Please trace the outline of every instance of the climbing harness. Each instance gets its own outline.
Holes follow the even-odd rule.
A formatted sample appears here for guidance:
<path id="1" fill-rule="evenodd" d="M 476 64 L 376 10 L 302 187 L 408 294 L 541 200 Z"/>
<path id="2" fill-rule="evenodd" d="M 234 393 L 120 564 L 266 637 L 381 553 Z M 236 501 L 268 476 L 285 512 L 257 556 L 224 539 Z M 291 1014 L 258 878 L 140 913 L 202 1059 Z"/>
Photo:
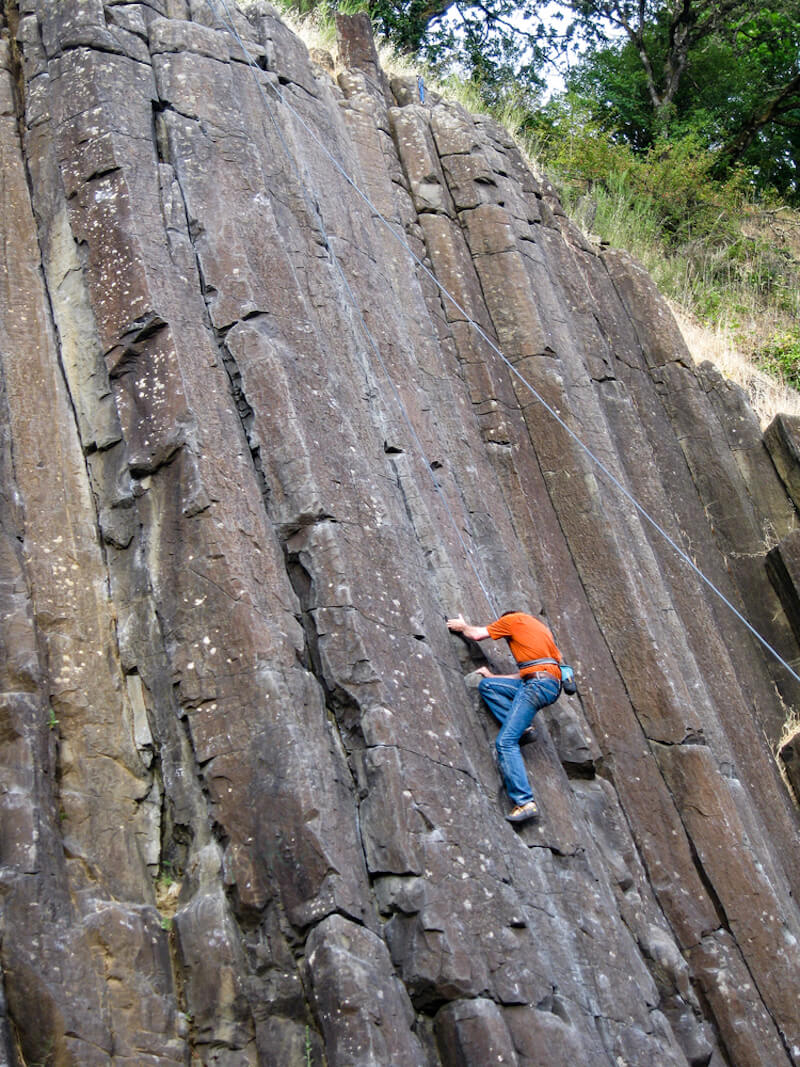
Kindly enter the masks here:
<path id="1" fill-rule="evenodd" d="M 577 692 L 577 685 L 575 680 L 573 667 L 552 658 L 542 658 L 522 662 L 517 664 L 518 669 L 521 670 L 533 666 L 544 664 L 554 665 L 559 667 L 561 674 L 561 686 L 565 693 L 571 695 Z"/>
<path id="2" fill-rule="evenodd" d="M 276 85 L 270 82 L 270 87 L 280 102 L 379 221 L 403 248 L 415 264 L 433 283 L 444 297 L 593 463 L 646 521 L 789 674 L 800 684 L 800 676 L 650 514 L 507 357 L 492 339 L 425 264 L 362 190 Z M 321 210 L 314 204 L 314 213 L 319 221 L 327 249 L 343 280 L 354 310 L 361 320 L 365 334 L 378 359 L 402 412 L 405 421 L 449 516 L 474 573 L 491 609 L 496 612 L 496 608 L 474 562 L 471 549 L 464 541 L 401 399 L 380 355 L 379 348 L 370 334 L 342 268 L 335 256 L 322 225 Z M 308 203 L 310 199 L 295 160 L 283 136 L 263 88 L 259 70 L 237 30 L 226 0 L 219 0 L 228 20 L 219 16 L 211 0 L 205 0 L 212 14 L 233 35 L 253 73 L 257 87 L 289 158 L 299 179 Z"/>

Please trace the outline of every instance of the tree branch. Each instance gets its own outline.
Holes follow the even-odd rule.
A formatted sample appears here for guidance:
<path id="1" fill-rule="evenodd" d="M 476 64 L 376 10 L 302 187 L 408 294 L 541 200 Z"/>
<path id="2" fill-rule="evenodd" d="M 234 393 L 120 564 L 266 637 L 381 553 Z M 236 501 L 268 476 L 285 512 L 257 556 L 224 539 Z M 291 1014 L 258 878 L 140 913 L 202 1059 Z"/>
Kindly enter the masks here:
<path id="1" fill-rule="evenodd" d="M 749 118 L 736 135 L 720 150 L 717 167 L 726 167 L 742 158 L 760 131 L 770 123 L 780 118 L 784 113 L 800 108 L 800 70 L 797 70 L 792 78 L 783 86 L 764 104 L 752 112 Z M 791 125 L 797 124 L 791 119 Z M 784 125 L 790 125 L 784 121 Z"/>

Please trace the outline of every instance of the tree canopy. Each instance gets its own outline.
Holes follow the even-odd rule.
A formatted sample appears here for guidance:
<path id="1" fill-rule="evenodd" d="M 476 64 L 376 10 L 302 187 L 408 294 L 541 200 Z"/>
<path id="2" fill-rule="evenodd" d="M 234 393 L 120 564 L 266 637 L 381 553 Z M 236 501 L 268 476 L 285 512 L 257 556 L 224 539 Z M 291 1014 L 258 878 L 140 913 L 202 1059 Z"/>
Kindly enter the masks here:
<path id="1" fill-rule="evenodd" d="M 750 168 L 757 187 L 774 189 L 791 200 L 800 202 L 800 0 L 546 0 L 321 0 L 287 0 L 302 8 L 321 5 L 327 9 L 366 7 L 376 27 L 399 51 L 410 54 L 441 78 L 451 75 L 470 82 L 490 107 L 510 103 L 528 110 L 534 123 L 553 71 L 566 71 L 566 90 L 605 130 L 638 152 L 647 152 L 658 139 L 688 136 L 715 154 L 717 173 L 726 177 L 738 164 Z"/>
<path id="2" fill-rule="evenodd" d="M 751 168 L 757 183 L 796 200 L 800 191 L 798 164 L 800 141 L 800 7 L 792 1 L 754 9 L 750 5 L 698 3 L 694 21 L 680 29 L 675 11 L 663 5 L 647 25 L 629 23 L 624 38 L 611 42 L 603 32 L 594 34 L 594 41 L 568 80 L 569 87 L 607 130 L 614 130 L 635 149 L 646 150 L 659 137 L 695 135 L 700 143 L 716 153 L 716 171 L 722 175 L 739 163 Z"/>
<path id="3" fill-rule="evenodd" d="M 505 93 L 532 91 L 534 95 L 543 84 L 541 71 L 547 65 L 549 42 L 547 25 L 537 16 L 539 5 L 535 0 L 389 0 L 369 0 L 368 9 L 379 31 L 401 51 L 415 55 L 441 77 L 453 72 L 470 80 L 489 103 L 497 102 Z"/>

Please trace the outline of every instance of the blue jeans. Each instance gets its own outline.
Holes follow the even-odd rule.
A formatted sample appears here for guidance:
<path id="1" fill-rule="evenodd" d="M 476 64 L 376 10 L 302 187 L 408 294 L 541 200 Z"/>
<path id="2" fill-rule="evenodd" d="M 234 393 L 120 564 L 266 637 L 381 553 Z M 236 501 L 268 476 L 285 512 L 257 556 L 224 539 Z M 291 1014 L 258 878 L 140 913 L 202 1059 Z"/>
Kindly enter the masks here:
<path id="1" fill-rule="evenodd" d="M 514 805 L 522 805 L 531 801 L 533 797 L 519 745 L 520 736 L 531 724 L 535 715 L 540 709 L 553 703 L 559 697 L 560 683 L 550 674 L 540 673 L 524 678 L 483 678 L 479 684 L 479 692 L 493 715 L 502 725 L 495 742 L 500 769 L 508 796 Z"/>

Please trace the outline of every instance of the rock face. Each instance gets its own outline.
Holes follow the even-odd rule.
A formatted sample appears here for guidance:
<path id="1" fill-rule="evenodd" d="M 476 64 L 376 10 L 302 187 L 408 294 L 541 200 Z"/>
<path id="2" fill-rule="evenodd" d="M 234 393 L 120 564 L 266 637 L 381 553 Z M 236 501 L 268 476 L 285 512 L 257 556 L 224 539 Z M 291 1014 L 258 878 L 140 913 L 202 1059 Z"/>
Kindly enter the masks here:
<path id="1" fill-rule="evenodd" d="M 339 73 L 317 64 L 265 3 L 243 15 L 220 0 L 7 0 L 0 24 L 0 798 L 0 1060 L 13 1065 L 190 1064 L 375 1067 L 598 1064 L 769 1067 L 800 1062 L 799 815 L 772 754 L 799 686 L 777 657 L 798 664 L 797 429 L 784 421 L 764 439 L 742 396 L 708 367 L 696 369 L 648 276 L 624 254 L 591 246 L 565 218 L 553 189 L 535 178 L 502 128 L 382 74 L 362 21 L 342 19 Z M 447 633 L 444 618 L 461 611 L 478 624 L 513 606 L 544 616 L 576 671 L 581 690 L 539 715 L 536 741 L 523 750 L 544 817 L 517 830 L 506 822 L 488 715 L 464 679 L 487 654 L 501 670 L 509 660 Z"/>

